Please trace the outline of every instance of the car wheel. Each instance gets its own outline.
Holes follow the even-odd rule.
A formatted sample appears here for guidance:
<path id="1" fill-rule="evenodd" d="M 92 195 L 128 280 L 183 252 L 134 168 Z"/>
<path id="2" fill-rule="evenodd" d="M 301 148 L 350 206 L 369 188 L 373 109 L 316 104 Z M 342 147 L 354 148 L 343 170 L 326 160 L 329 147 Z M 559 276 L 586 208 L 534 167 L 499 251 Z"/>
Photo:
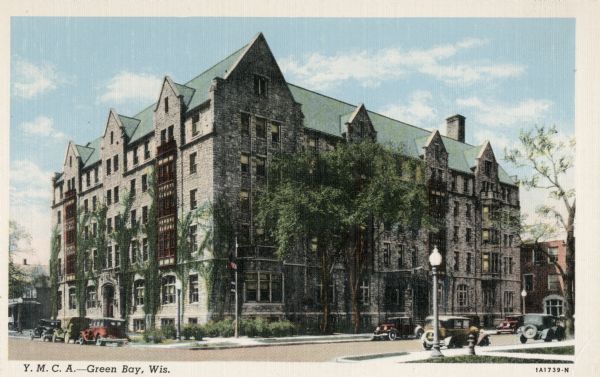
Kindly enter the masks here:
<path id="1" fill-rule="evenodd" d="M 98 335 L 95 340 L 96 344 L 96 346 L 104 346 L 104 343 Z"/>
<path id="2" fill-rule="evenodd" d="M 479 345 L 482 346 L 489 346 L 490 344 L 490 342 L 489 337 L 486 337 L 482 339 Z"/>
<path id="3" fill-rule="evenodd" d="M 77 340 L 77 343 L 80 345 L 84 345 L 85 343 L 84 339 L 81 337 L 80 336 Z"/>
<path id="4" fill-rule="evenodd" d="M 388 335 L 389 340 L 393 341 L 396 340 L 398 335 L 397 332 L 393 331 L 390 331 Z"/>
<path id="5" fill-rule="evenodd" d="M 426 342 L 424 340 L 423 344 L 423 348 L 426 350 L 430 350 L 432 347 L 432 345 L 430 345 Z"/>
<path id="6" fill-rule="evenodd" d="M 525 336 L 521 335 L 520 337 L 520 341 L 523 345 L 524 344 L 527 342 L 527 338 Z"/>
<path id="7" fill-rule="evenodd" d="M 530 339 L 534 339 L 538 333 L 537 328 L 535 325 L 528 325 L 523 328 L 523 334 L 526 338 Z"/>
<path id="8" fill-rule="evenodd" d="M 420 330 L 417 330 L 416 336 L 417 338 L 421 338 L 424 332 L 424 330 L 422 329 L 418 329 Z"/>

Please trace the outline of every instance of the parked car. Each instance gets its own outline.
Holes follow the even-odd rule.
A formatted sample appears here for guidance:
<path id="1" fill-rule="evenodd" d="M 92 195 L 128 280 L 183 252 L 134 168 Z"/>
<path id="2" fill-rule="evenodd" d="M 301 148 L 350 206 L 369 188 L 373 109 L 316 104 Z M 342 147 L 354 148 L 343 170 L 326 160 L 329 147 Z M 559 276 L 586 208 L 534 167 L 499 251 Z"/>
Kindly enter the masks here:
<path id="1" fill-rule="evenodd" d="M 513 316 L 506 316 L 502 322 L 496 327 L 497 333 L 516 333 L 519 327 L 523 326 L 523 315 L 515 315 Z"/>
<path id="2" fill-rule="evenodd" d="M 424 331 L 421 326 L 415 324 L 412 317 L 406 316 L 401 317 L 392 317 L 388 318 L 377 326 L 374 332 L 373 340 L 395 340 L 398 338 L 407 338 L 412 335 L 416 338 L 420 338 Z"/>
<path id="3" fill-rule="evenodd" d="M 52 337 L 52 342 L 62 342 L 69 343 L 71 339 L 75 343 L 78 339 L 81 331 L 89 327 L 91 321 L 89 318 L 79 317 L 73 317 L 69 319 L 67 326 L 64 329 L 60 327 L 54 330 Z"/>
<path id="4" fill-rule="evenodd" d="M 471 333 L 475 336 L 475 345 L 482 346 L 488 346 L 491 342 L 488 334 L 476 327 L 470 325 L 470 319 L 466 317 L 456 316 L 439 316 L 439 330 L 438 334 L 440 343 L 440 346 L 445 346 L 449 348 L 458 348 L 468 344 L 468 338 Z M 432 348 L 434 340 L 434 325 L 433 317 L 431 316 L 426 318 L 424 333 L 421 338 L 424 349 L 428 350 Z"/>
<path id="5" fill-rule="evenodd" d="M 40 319 L 37 326 L 31 331 L 30 335 L 31 341 L 35 338 L 40 338 L 44 341 L 48 341 L 52 339 L 52 336 L 55 329 L 61 327 L 61 321 L 59 320 L 44 319 Z"/>
<path id="6" fill-rule="evenodd" d="M 538 340 L 542 339 L 546 342 L 551 342 L 554 338 L 561 342 L 565 337 L 565 330 L 563 326 L 557 323 L 557 318 L 549 314 L 525 314 L 523 321 L 523 325 L 518 330 L 521 343 L 525 343 L 529 340 Z"/>
<path id="7" fill-rule="evenodd" d="M 99 346 L 103 346 L 109 343 L 114 343 L 118 345 L 122 345 L 130 341 L 126 334 L 126 323 L 124 320 L 120 320 L 108 318 L 102 318 L 100 319 L 92 319 L 89 325 L 89 327 L 81 331 L 77 342 L 82 345 L 90 343 L 94 343 Z"/>

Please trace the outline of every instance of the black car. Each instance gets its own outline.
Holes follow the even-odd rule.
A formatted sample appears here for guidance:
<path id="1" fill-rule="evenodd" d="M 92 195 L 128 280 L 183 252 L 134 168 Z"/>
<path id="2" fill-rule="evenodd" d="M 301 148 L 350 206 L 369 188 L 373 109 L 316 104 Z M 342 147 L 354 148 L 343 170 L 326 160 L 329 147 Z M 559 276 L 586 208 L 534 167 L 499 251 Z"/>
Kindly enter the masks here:
<path id="1" fill-rule="evenodd" d="M 525 343 L 529 340 L 543 340 L 546 342 L 550 342 L 554 339 L 561 341 L 565 338 L 565 328 L 557 322 L 557 318 L 548 314 L 526 314 L 523 319 L 523 324 L 517 331 L 520 335 L 520 339 L 521 343 Z"/>
<path id="2" fill-rule="evenodd" d="M 35 338 L 40 338 L 44 341 L 50 341 L 55 329 L 61 328 L 61 320 L 40 319 L 37 326 L 31 332 L 30 336 L 32 340 Z"/>

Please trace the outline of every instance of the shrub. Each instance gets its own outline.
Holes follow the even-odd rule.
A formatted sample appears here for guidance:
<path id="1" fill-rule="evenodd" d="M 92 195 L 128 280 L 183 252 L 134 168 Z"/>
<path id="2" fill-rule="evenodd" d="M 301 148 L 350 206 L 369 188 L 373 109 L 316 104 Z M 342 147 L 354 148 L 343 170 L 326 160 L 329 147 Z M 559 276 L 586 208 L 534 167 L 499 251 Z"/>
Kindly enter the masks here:
<path id="1" fill-rule="evenodd" d="M 163 335 L 164 338 L 169 339 L 175 339 L 177 335 L 177 331 L 174 325 L 165 325 L 161 327 L 161 331 Z"/>
<path id="2" fill-rule="evenodd" d="M 216 322 L 211 322 L 213 321 L 209 322 L 204 326 L 204 328 L 206 336 L 212 337 L 216 337 L 219 336 L 219 330 L 217 326 L 216 327 Z"/>
<path id="3" fill-rule="evenodd" d="M 216 323 L 217 329 L 218 327 L 218 332 L 221 337 L 232 337 L 234 334 L 233 320 L 226 319 Z"/>
<path id="4" fill-rule="evenodd" d="M 154 329 L 146 329 L 143 334 L 143 340 L 147 343 L 161 343 L 163 339 L 162 331 Z"/>
<path id="5" fill-rule="evenodd" d="M 204 333 L 204 328 L 200 325 L 196 325 L 193 325 L 191 329 L 191 337 L 198 341 L 203 339 Z"/>
<path id="6" fill-rule="evenodd" d="M 193 329 L 194 325 L 188 324 L 184 326 L 181 332 L 181 335 L 183 339 L 187 340 L 192 338 L 193 336 Z"/>
<path id="7" fill-rule="evenodd" d="M 283 320 L 270 323 L 268 327 L 271 336 L 277 337 L 288 336 L 294 335 L 295 331 L 295 327 L 293 323 L 287 320 Z"/>

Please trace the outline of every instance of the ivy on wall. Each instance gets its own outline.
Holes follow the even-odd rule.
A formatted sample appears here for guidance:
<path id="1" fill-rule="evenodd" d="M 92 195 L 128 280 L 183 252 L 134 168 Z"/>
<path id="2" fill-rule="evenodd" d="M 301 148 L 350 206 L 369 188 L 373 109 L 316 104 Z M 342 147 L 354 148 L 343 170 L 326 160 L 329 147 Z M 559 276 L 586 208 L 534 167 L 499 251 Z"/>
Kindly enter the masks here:
<path id="1" fill-rule="evenodd" d="M 59 274 L 58 255 L 60 250 L 59 245 L 60 234 L 59 233 L 58 226 L 55 226 L 52 231 L 51 234 L 50 261 L 49 263 L 50 277 L 50 287 L 51 315 L 52 318 L 56 319 L 58 312 L 58 296 Z"/>

